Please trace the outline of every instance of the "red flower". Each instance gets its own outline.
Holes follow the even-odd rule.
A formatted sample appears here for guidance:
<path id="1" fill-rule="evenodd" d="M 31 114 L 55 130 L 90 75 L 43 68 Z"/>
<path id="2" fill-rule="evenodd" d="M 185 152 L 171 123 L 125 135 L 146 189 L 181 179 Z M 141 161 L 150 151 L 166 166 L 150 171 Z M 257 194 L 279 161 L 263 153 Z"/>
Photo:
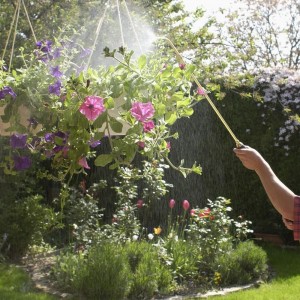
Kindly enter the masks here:
<path id="1" fill-rule="evenodd" d="M 143 206 L 143 200 L 139 199 L 137 202 L 137 204 L 136 204 L 139 209 L 141 209 Z"/>
<path id="2" fill-rule="evenodd" d="M 187 201 L 189 200 L 185 200 L 182 202 L 182 206 L 185 211 L 186 211 L 189 209 L 190 205 L 191 204 Z"/>
<path id="3" fill-rule="evenodd" d="M 210 216 L 211 210 L 208 208 L 203 210 L 199 213 L 199 217 L 202 218 L 206 218 Z"/>
<path id="4" fill-rule="evenodd" d="M 169 206 L 172 210 L 174 208 L 175 204 L 175 200 L 174 199 L 170 199 L 169 204 Z"/>

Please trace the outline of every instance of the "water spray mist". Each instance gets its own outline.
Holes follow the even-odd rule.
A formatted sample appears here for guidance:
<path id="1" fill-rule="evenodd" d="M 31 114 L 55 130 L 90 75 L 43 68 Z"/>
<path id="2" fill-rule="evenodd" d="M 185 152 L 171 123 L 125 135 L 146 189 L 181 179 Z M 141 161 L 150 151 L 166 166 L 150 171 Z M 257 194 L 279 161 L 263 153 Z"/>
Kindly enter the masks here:
<path id="1" fill-rule="evenodd" d="M 212 101 L 196 77 L 192 74 L 192 78 L 200 89 L 204 91 L 204 95 L 206 99 L 221 121 L 233 139 L 235 143 L 237 148 L 241 148 L 244 147 L 244 144 L 237 139 L 237 138 L 225 120 Z M 171 40 L 166 37 L 162 36 L 156 38 L 159 39 L 163 39 L 167 41 L 168 43 L 173 49 L 175 51 L 178 62 L 182 64 L 185 64 L 185 62 L 183 58 Z"/>

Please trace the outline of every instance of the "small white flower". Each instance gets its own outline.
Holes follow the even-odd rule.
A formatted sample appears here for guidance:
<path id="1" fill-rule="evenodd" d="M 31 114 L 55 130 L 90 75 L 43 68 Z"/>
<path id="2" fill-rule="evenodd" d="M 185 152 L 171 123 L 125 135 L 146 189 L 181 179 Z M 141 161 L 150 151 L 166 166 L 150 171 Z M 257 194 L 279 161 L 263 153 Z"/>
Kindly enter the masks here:
<path id="1" fill-rule="evenodd" d="M 133 235 L 132 239 L 133 241 L 137 241 L 138 239 L 138 235 Z"/>
<path id="2" fill-rule="evenodd" d="M 149 235 L 148 233 L 148 239 L 151 240 L 154 238 L 154 235 L 150 233 Z"/>

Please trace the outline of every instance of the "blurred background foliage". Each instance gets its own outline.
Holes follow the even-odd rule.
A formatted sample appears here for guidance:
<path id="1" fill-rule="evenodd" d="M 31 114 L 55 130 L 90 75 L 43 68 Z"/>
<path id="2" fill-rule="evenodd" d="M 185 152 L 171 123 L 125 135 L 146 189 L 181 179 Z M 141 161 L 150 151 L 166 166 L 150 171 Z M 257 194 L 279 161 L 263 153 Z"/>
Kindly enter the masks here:
<path id="1" fill-rule="evenodd" d="M 296 193 L 300 194 L 298 175 L 300 167 L 299 154 L 299 130 L 297 130 L 285 144 L 276 144 L 278 133 L 290 116 L 299 116 L 299 107 L 295 106 L 288 114 L 280 101 L 274 101 L 272 107 L 263 102 L 264 91 L 254 84 L 261 68 L 294 69 L 297 76 L 300 55 L 299 48 L 300 38 L 298 33 L 300 14 L 300 7 L 296 0 L 250 1 L 236 1 L 245 7 L 237 11 L 233 8 L 221 12 L 226 19 L 219 20 L 213 16 L 206 17 L 204 9 L 198 9 L 192 13 L 186 12 L 181 1 L 162 1 L 146 0 L 126 2 L 135 22 L 143 22 L 148 25 L 147 30 L 169 37 L 187 61 L 197 65 L 196 74 L 204 85 L 209 90 L 218 108 L 236 135 L 242 142 L 259 150 L 282 180 Z M 183 199 L 188 199 L 193 206 L 205 206 L 207 199 L 215 199 L 218 195 L 232 199 L 233 213 L 252 221 L 254 230 L 275 233 L 279 232 L 291 243 L 291 235 L 282 225 L 280 216 L 272 207 L 256 175 L 243 167 L 233 154 L 234 143 L 205 100 L 194 107 L 195 111 L 190 118 L 176 122 L 173 127 L 174 132 L 178 130 L 180 138 L 171 142 L 171 158 L 177 164 L 183 158 L 188 166 L 197 161 L 203 166 L 203 176 L 191 175 L 185 180 L 178 172 L 166 171 L 166 181 L 173 184 L 167 199 L 156 199 L 152 211 L 144 212 L 162 220 L 166 213 L 169 198 L 174 198 L 178 203 L 174 210 L 178 212 L 181 208 L 180 204 Z M 9 232 L 12 239 L 25 239 L 21 249 L 14 248 L 12 256 L 22 254 L 28 245 L 40 238 L 37 233 L 48 234 L 59 224 L 59 210 L 52 201 L 59 196 L 61 186 L 57 183 L 37 181 L 34 170 L 12 178 L 1 175 L 0 228 L 0 237 Z M 24 0 L 37 40 L 59 38 L 58 33 L 62 32 L 70 37 L 79 36 L 90 45 L 93 39 L 99 19 L 107 6 L 115 7 L 114 1 L 88 1 Z M 92 168 L 84 182 L 87 188 L 100 180 L 106 180 L 108 185 L 99 192 L 99 207 L 106 207 L 104 218 L 108 220 L 113 214 L 115 203 L 115 191 L 111 188 L 115 183 L 116 173 L 104 168 Z M 18 4 L 17 0 L 0 0 L 0 47 L 2 56 L 7 43 L 4 61 L 9 62 L 13 40 L 8 38 L 14 13 Z M 12 67 L 17 68 L 23 63 L 18 57 L 20 47 L 30 53 L 35 47 L 35 41 L 24 9 L 21 9 L 14 48 Z M 105 19 L 107 29 L 102 34 L 113 39 L 120 47 L 122 43 L 116 10 Z M 283 11 L 286 15 L 286 23 L 275 26 L 278 15 Z M 8 139 L 1 136 L 0 154 L 3 158 Z M 287 39 L 284 47 L 280 47 L 279 37 L 285 34 Z M 174 56 L 174 52 L 166 45 L 158 45 L 165 48 L 166 55 Z M 300 84 L 294 86 L 296 93 L 294 99 L 299 99 Z M 197 29 L 192 25 L 198 20 L 203 20 L 203 25 Z M 146 28 L 145 24 L 138 33 L 141 41 Z M 77 188 L 84 178 L 79 177 L 73 183 Z M 103 143 L 101 152 L 107 151 L 108 146 Z M 43 224 L 40 217 L 47 218 L 47 222 Z M 11 251 L 5 247 L 5 242 L 1 251 Z M 25 229 L 29 231 L 28 235 L 24 235 Z M 36 168 L 42 167 L 36 162 Z M 290 84 L 287 77 L 285 84 Z M 31 215 L 27 214 L 30 206 Z M 124 34 L 133 35 L 131 31 Z"/>

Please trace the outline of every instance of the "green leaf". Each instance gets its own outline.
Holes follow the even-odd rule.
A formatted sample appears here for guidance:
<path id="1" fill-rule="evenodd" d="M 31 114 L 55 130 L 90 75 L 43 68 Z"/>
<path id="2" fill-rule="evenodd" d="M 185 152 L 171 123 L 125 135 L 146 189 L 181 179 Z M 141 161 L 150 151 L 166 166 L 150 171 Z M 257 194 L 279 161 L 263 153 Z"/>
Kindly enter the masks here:
<path id="1" fill-rule="evenodd" d="M 4 109 L 4 115 L 1 116 L 1 118 L 4 123 L 8 123 L 11 117 L 13 112 L 12 106 L 9 102 Z"/>
<path id="2" fill-rule="evenodd" d="M 180 108 L 188 106 L 190 103 L 190 99 L 188 98 L 184 99 L 186 100 L 177 101 L 177 108 Z"/>
<path id="3" fill-rule="evenodd" d="M 105 166 L 111 162 L 112 162 L 113 158 L 114 157 L 110 154 L 102 154 L 98 156 L 95 160 L 95 165 L 100 167 L 104 167 Z"/>
<path id="4" fill-rule="evenodd" d="M 105 104 L 106 109 L 113 109 L 115 107 L 115 103 L 113 98 L 109 97 L 110 98 L 106 99 Z"/>
<path id="5" fill-rule="evenodd" d="M 93 126 L 96 128 L 101 128 L 102 126 L 106 121 L 107 115 L 107 111 L 103 113 L 93 122 Z"/>
<path id="6" fill-rule="evenodd" d="M 166 114 L 165 119 L 166 123 L 170 125 L 174 124 L 177 119 L 176 113 L 174 113 L 170 112 Z"/>
<path id="7" fill-rule="evenodd" d="M 194 112 L 195 111 L 191 108 L 185 108 L 182 114 L 182 116 L 188 117 L 192 115 Z"/>
<path id="8" fill-rule="evenodd" d="M 160 103 L 154 107 L 156 108 L 156 113 L 160 116 L 164 115 L 166 111 L 166 105 L 165 105 L 161 103 Z"/>
<path id="9" fill-rule="evenodd" d="M 138 62 L 138 67 L 142 70 L 146 65 L 147 60 L 145 55 L 143 55 L 139 57 Z"/>
<path id="10" fill-rule="evenodd" d="M 182 100 L 184 96 L 183 92 L 177 92 L 172 95 L 171 99 L 173 102 L 177 102 Z"/>
<path id="11" fill-rule="evenodd" d="M 112 130 L 116 133 L 120 133 L 122 132 L 123 124 L 115 119 L 116 118 L 110 118 L 110 122 L 109 123 Z"/>

